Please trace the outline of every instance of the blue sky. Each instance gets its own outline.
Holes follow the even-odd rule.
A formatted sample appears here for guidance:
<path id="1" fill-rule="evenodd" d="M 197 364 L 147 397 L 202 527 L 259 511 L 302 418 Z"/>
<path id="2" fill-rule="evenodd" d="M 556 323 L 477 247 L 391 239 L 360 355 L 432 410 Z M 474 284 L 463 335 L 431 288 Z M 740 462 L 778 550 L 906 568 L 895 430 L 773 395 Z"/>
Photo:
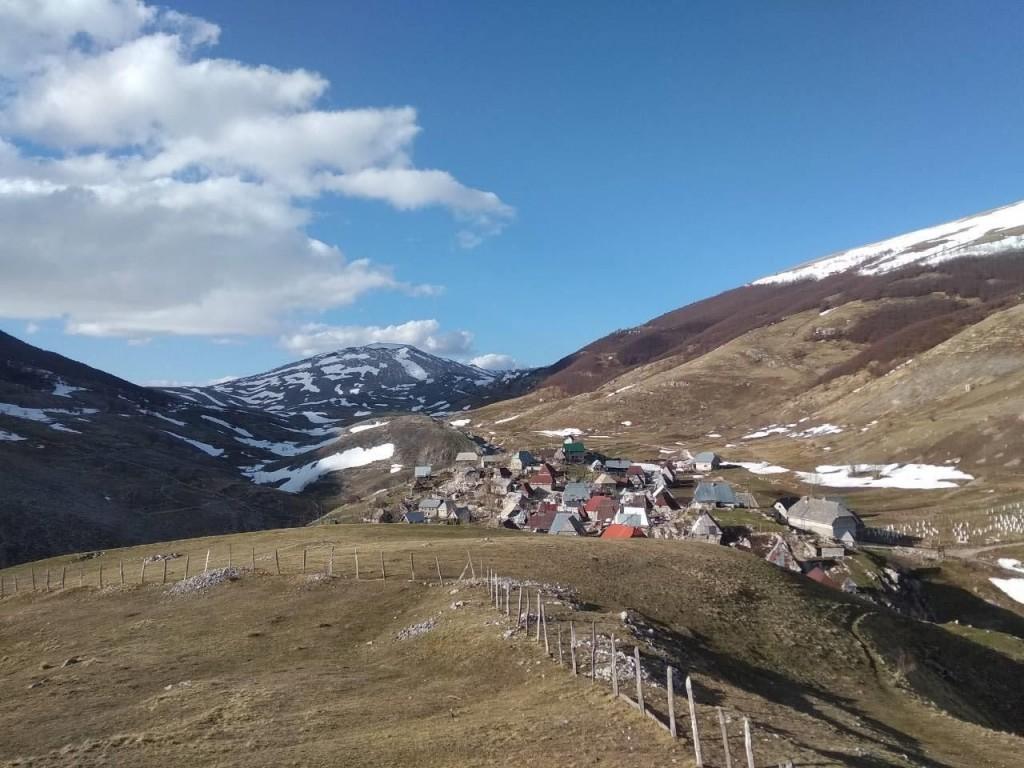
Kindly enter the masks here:
<path id="1" fill-rule="evenodd" d="M 605 334 L 813 257 L 1024 198 L 1024 45 L 1024 5 L 1017 2 L 476 3 L 339 3 L 172 2 L 173 9 L 217 25 L 220 37 L 188 54 L 192 61 L 208 58 L 315 72 L 330 83 L 314 102 L 319 111 L 413 107 L 418 134 L 407 145 L 415 169 L 441 169 L 473 194 L 493 193 L 501 205 L 440 195 L 409 211 L 394 199 L 319 192 L 291 196 L 290 208 L 308 215 L 296 228 L 342 252 L 347 263 L 364 258 L 401 285 L 365 287 L 344 304 L 325 294 L 304 304 L 290 293 L 273 320 L 208 328 L 190 318 L 151 322 L 163 309 L 125 301 L 124 320 L 77 292 L 62 310 L 62 262 L 33 288 L 53 299 L 6 310 L 0 288 L 0 329 L 136 381 L 204 381 L 263 370 L 329 344 L 331 329 L 348 329 L 336 338 L 359 338 L 357 329 L 405 326 L 411 337 L 431 338 L 438 352 L 466 357 L 499 352 L 527 365 L 546 364 Z M 14 119 L 0 120 L 0 134 L 28 158 L 88 152 L 100 139 L 94 122 L 73 124 L 74 140 L 55 138 L 27 106 Z M 154 293 L 122 267 L 110 268 L 112 289 Z M 148 150 L 122 137 L 108 142 L 107 155 Z M 289 259 L 266 254 L 253 268 L 288 271 Z M 143 249 L 155 234 L 123 226 L 128 243 Z M 107 243 L 88 249 L 104 271 Z M 218 250 L 212 249 L 204 262 L 216 273 Z M 127 34 L 106 43 L 112 50 L 134 38 Z M 183 269 L 181 292 L 201 289 L 188 281 Z M 27 74 L 16 88 L 36 87 Z"/>

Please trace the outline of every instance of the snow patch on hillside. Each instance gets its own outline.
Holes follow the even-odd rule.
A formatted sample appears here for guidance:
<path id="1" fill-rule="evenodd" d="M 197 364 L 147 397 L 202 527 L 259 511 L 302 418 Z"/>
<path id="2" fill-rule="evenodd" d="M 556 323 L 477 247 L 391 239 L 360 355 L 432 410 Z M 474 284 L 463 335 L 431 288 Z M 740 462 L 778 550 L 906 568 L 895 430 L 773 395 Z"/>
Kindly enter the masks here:
<path id="1" fill-rule="evenodd" d="M 298 493 L 324 475 L 337 471 L 363 466 L 392 458 L 394 454 L 394 446 L 391 442 L 371 448 L 354 447 L 319 460 L 296 468 L 284 468 L 272 471 L 247 471 L 248 476 L 257 484 L 269 484 L 284 481 L 278 488 L 289 493 Z"/>
<path id="2" fill-rule="evenodd" d="M 349 431 L 353 434 L 380 427 L 385 426 L 391 422 L 385 421 L 379 421 L 374 423 L 358 425 L 350 427 Z"/>
<path id="3" fill-rule="evenodd" d="M 876 275 L 888 273 L 914 263 L 933 265 L 959 257 L 996 255 L 1012 249 L 1024 247 L 1024 235 L 1009 233 L 1024 225 L 1024 200 L 1007 206 L 939 225 L 918 230 L 864 246 L 836 253 L 816 261 L 754 281 L 753 285 L 788 283 L 808 279 L 818 280 L 831 275 L 854 270 L 863 275 Z"/>
<path id="4" fill-rule="evenodd" d="M 780 474 L 790 472 L 790 470 L 781 466 L 773 465 L 765 461 L 757 462 L 748 462 L 732 461 L 728 463 L 741 467 L 754 474 L 761 475 Z"/>
<path id="5" fill-rule="evenodd" d="M 22 441 L 27 439 L 14 433 L 4 431 L 0 430 L 0 441 L 7 441 L 11 442 Z"/>
<path id="6" fill-rule="evenodd" d="M 953 488 L 959 487 L 955 481 L 965 481 L 974 480 L 973 476 L 953 467 L 921 464 L 855 464 L 851 465 L 819 465 L 814 472 L 795 472 L 803 480 L 820 486 L 843 488 L 876 488 L 919 489 L 923 490 Z"/>
<path id="7" fill-rule="evenodd" d="M 213 457 L 219 457 L 224 453 L 224 449 L 216 448 L 206 443 L 188 438 L 166 430 L 165 433 L 185 442 Z"/>
<path id="8" fill-rule="evenodd" d="M 538 430 L 537 433 L 550 437 L 561 437 L 561 438 L 578 436 L 585 434 L 585 431 L 577 428 L 570 427 L 566 428 L 551 430 Z"/>
<path id="9" fill-rule="evenodd" d="M 1017 578 L 1003 579 L 994 577 L 989 579 L 991 583 L 1016 602 L 1024 604 L 1024 578 Z"/>

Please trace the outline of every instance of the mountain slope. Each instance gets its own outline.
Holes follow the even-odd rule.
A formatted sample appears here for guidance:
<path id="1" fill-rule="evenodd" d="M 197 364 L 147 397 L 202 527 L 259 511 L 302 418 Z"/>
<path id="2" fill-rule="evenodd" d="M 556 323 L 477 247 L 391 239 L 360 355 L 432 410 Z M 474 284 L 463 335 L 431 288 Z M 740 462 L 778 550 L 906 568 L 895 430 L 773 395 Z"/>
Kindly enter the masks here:
<path id="1" fill-rule="evenodd" d="M 317 417 L 339 420 L 357 418 L 379 412 L 395 411 L 441 415 L 524 393 L 537 377 L 535 372 L 525 370 L 494 372 L 431 355 L 411 346 L 396 344 L 372 344 L 322 354 L 282 366 L 267 372 L 207 387 L 193 387 L 168 390 L 196 402 L 253 409 L 289 415 L 312 413 L 310 420 L 318 423 Z"/>

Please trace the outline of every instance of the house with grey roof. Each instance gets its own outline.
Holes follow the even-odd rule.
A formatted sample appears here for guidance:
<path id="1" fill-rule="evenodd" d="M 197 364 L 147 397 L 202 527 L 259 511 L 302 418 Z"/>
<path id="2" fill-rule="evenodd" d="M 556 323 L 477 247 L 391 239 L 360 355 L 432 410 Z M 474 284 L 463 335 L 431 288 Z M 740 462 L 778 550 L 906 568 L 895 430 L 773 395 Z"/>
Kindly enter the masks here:
<path id="1" fill-rule="evenodd" d="M 581 521 L 575 514 L 562 512 L 556 514 L 548 530 L 548 534 L 559 535 L 585 535 L 585 530 Z"/>
<path id="2" fill-rule="evenodd" d="M 704 508 L 715 508 L 722 507 L 733 508 L 738 506 L 738 501 L 730 484 L 725 482 L 709 481 L 701 481 L 695 490 L 692 505 Z"/>
<path id="3" fill-rule="evenodd" d="M 479 457 L 477 453 L 473 451 L 464 451 L 458 453 L 455 458 L 455 462 L 459 464 L 465 463 L 474 465 L 479 463 Z"/>
<path id="4" fill-rule="evenodd" d="M 693 459 L 695 469 L 699 472 L 707 472 L 717 470 L 721 465 L 722 461 L 720 456 L 714 452 L 707 451 L 696 454 Z"/>
<path id="5" fill-rule="evenodd" d="M 702 511 L 697 518 L 691 527 L 688 538 L 716 544 L 721 543 L 722 533 L 722 529 L 716 520 L 706 511 Z"/>
<path id="6" fill-rule="evenodd" d="M 570 482 L 566 484 L 562 493 L 563 503 L 567 505 L 585 504 L 590 499 L 591 493 L 591 487 L 589 483 L 583 482 Z"/>
<path id="7" fill-rule="evenodd" d="M 786 523 L 796 529 L 850 545 L 854 544 L 863 526 L 859 517 L 847 508 L 843 502 L 837 499 L 809 497 L 805 496 L 786 510 Z"/>
<path id="8" fill-rule="evenodd" d="M 604 469 L 610 473 L 620 473 L 624 474 L 632 464 L 629 460 L 619 459 L 609 459 L 604 462 Z"/>
<path id="9" fill-rule="evenodd" d="M 515 472 L 522 472 L 530 467 L 539 463 L 529 451 L 521 450 L 513 453 L 509 461 L 509 468 Z"/>
<path id="10" fill-rule="evenodd" d="M 427 497 L 420 500 L 417 508 L 429 522 L 447 518 L 449 512 L 448 504 L 444 499 L 436 497 Z"/>

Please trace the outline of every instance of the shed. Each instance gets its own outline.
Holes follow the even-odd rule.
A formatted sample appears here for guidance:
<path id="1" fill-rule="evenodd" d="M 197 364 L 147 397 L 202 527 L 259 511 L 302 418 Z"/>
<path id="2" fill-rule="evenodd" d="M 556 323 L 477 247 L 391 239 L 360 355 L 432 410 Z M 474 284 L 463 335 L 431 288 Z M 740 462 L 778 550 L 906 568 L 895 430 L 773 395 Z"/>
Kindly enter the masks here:
<path id="1" fill-rule="evenodd" d="M 722 534 L 722 530 L 720 526 L 717 522 L 708 512 L 705 511 L 700 513 L 690 530 L 689 534 L 689 538 L 717 544 L 721 542 Z"/>
<path id="2" fill-rule="evenodd" d="M 704 451 L 696 454 L 693 458 L 695 469 L 700 472 L 708 472 L 718 469 L 721 465 L 722 461 L 719 455 L 710 451 Z"/>
<path id="3" fill-rule="evenodd" d="M 458 453 L 455 459 L 456 463 L 461 463 L 478 464 L 480 456 L 472 451 L 464 451 Z"/>
<path id="4" fill-rule="evenodd" d="M 414 470 L 414 479 L 427 479 L 432 477 L 432 465 L 417 465 Z"/>
<path id="5" fill-rule="evenodd" d="M 604 469 L 610 473 L 624 473 L 629 469 L 631 462 L 627 460 L 617 459 L 609 459 L 604 462 Z"/>

